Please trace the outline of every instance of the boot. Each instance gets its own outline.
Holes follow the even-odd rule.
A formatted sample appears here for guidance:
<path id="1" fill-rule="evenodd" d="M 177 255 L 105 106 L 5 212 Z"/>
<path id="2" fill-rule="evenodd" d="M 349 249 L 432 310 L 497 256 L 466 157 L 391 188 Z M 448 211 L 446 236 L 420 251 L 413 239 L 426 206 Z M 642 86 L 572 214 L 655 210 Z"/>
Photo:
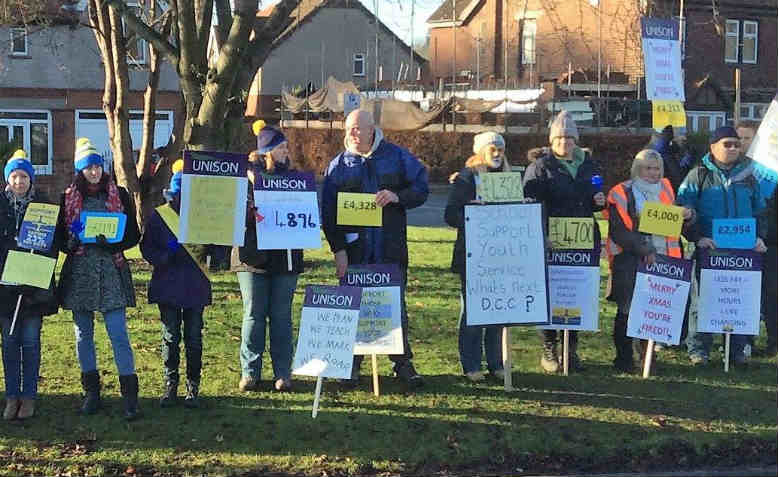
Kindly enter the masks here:
<path id="1" fill-rule="evenodd" d="M 585 370 L 581 360 L 577 352 L 577 347 L 578 341 L 577 336 L 577 332 L 573 331 L 571 333 L 570 331 L 569 349 L 570 356 L 569 357 L 570 362 L 569 363 L 570 369 L 576 372 L 581 372 Z"/>
<path id="2" fill-rule="evenodd" d="M 540 363 L 543 370 L 548 373 L 557 373 L 559 370 L 559 364 L 557 350 L 557 345 L 555 340 L 544 340 L 543 345 L 543 351 L 541 357 Z"/>
<path id="3" fill-rule="evenodd" d="M 187 380 L 186 386 L 187 392 L 185 399 L 184 404 L 187 408 L 199 408 L 199 382 L 191 380 Z"/>
<path id="4" fill-rule="evenodd" d="M 3 420 L 12 420 L 16 418 L 21 403 L 20 399 L 16 398 L 6 398 L 6 405 L 3 414 Z"/>
<path id="5" fill-rule="evenodd" d="M 85 392 L 85 397 L 80 410 L 81 414 L 86 415 L 91 415 L 97 412 L 101 408 L 100 387 L 100 378 L 97 370 L 82 373 L 81 378 L 82 386 Z"/>
<path id="6" fill-rule="evenodd" d="M 124 400 L 125 408 L 124 416 L 127 421 L 131 421 L 140 417 L 140 412 L 138 404 L 138 381 L 137 374 L 132 374 L 130 375 L 123 375 L 119 376 L 120 386 L 120 390 Z"/>
<path id="7" fill-rule="evenodd" d="M 634 361 L 632 347 L 632 339 L 626 336 L 627 326 L 627 315 L 619 313 L 616 317 L 614 323 L 613 337 L 616 353 L 616 357 L 613 362 L 615 368 L 622 372 L 628 373 L 634 371 Z"/>
<path id="8" fill-rule="evenodd" d="M 160 405 L 162 408 L 166 408 L 174 406 L 177 402 L 178 398 L 177 394 L 178 384 L 178 378 L 166 378 L 166 383 L 165 390 L 160 400 Z"/>
<path id="9" fill-rule="evenodd" d="M 17 417 L 21 420 L 30 418 L 34 416 L 35 412 L 35 399 L 27 398 L 21 398 L 21 404 L 19 408 Z"/>

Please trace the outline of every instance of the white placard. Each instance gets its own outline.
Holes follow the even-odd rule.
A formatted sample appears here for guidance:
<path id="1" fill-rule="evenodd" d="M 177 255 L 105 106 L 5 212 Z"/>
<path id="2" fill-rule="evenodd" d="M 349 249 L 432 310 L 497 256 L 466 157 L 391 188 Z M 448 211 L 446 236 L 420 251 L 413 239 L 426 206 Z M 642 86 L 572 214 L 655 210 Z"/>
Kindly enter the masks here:
<path id="1" fill-rule="evenodd" d="M 679 37 L 679 20 L 671 19 L 649 18 L 643 17 L 641 21 L 642 39 L 642 47 L 644 58 L 646 89 L 646 95 L 648 100 L 672 100 L 684 102 L 685 98 L 681 61 L 681 51 Z"/>
<path id="2" fill-rule="evenodd" d="M 778 95 L 771 102 L 769 107 L 747 152 L 747 155 L 756 161 L 762 164 L 773 171 L 778 172 Z"/>
<path id="3" fill-rule="evenodd" d="M 713 252 L 702 251 L 700 255 L 700 293 L 697 332 L 721 333 L 728 332 L 744 335 L 758 335 L 760 323 L 761 283 L 761 256 L 756 252 L 744 250 L 726 250 L 718 249 Z"/>
<path id="4" fill-rule="evenodd" d="M 541 204 L 496 204 L 492 205 L 465 205 L 466 279 L 466 307 L 467 325 L 516 324 L 545 324 L 549 323 L 544 241 Z"/>
<path id="5" fill-rule="evenodd" d="M 548 263 L 549 289 L 549 297 L 551 313 L 551 324 L 540 328 L 561 330 L 565 329 L 583 331 L 598 331 L 600 277 L 599 254 L 594 250 L 556 250 L 551 253 Z"/>
<path id="6" fill-rule="evenodd" d="M 256 215 L 257 249 L 262 250 L 293 249 L 317 249 L 321 247 L 321 240 L 318 204 L 307 202 L 262 202 L 256 204 Z"/>

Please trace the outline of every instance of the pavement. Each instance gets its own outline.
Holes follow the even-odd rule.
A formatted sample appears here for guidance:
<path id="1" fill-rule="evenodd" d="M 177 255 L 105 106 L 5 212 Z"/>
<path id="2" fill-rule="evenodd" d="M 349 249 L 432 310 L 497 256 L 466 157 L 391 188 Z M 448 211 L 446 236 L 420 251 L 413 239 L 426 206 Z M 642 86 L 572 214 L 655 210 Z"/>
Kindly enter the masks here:
<path id="1" fill-rule="evenodd" d="M 440 227 L 447 227 L 443 217 L 449 191 L 449 186 L 444 184 L 430 184 L 429 188 L 430 192 L 427 201 L 421 206 L 407 211 L 407 223 L 411 226 Z"/>

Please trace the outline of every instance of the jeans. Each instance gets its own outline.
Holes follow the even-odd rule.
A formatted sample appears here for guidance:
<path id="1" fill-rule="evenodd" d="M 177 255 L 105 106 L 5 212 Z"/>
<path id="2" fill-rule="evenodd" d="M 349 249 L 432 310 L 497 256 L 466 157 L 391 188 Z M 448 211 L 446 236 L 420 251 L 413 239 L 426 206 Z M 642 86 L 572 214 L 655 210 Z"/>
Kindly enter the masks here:
<path id="1" fill-rule="evenodd" d="M 162 304 L 158 304 L 162 323 L 162 357 L 165 369 L 164 374 L 167 382 L 179 382 L 180 346 L 183 325 L 183 333 L 186 356 L 186 376 L 188 381 L 196 383 L 200 381 L 202 362 L 202 344 L 203 308 L 181 308 Z"/>
<path id="2" fill-rule="evenodd" d="M 460 273 L 461 291 L 461 309 L 459 321 L 459 350 L 462 367 L 465 374 L 480 371 L 483 353 L 485 348 L 488 371 L 495 371 L 503 368 L 501 341 L 503 326 L 466 326 L 466 299 L 465 276 Z"/>
<path id="3" fill-rule="evenodd" d="M 265 350 L 265 342 L 267 323 L 269 319 L 270 352 L 275 379 L 291 377 L 292 347 L 292 327 L 291 318 L 292 302 L 298 279 L 298 274 L 285 274 L 271 275 L 249 272 L 237 272 L 242 297 L 244 314 L 242 324 L 240 356 L 242 377 L 250 377 L 257 380 L 261 379 L 262 357 Z"/>
<path id="4" fill-rule="evenodd" d="M 134 358 L 129 339 L 126 323 L 125 308 L 118 308 L 108 312 L 103 315 L 106 331 L 111 342 L 116 366 L 120 376 L 135 374 Z M 74 311 L 73 314 L 77 357 L 83 374 L 97 369 L 96 351 L 94 341 L 94 312 L 88 311 Z"/>
<path id="5" fill-rule="evenodd" d="M 2 326 L 2 356 L 4 371 L 6 394 L 6 398 L 22 398 L 33 399 L 37 397 L 37 389 L 41 355 L 40 336 L 42 317 L 29 317 L 24 319 L 18 318 L 13 335 L 10 334 L 11 316 L 0 319 Z"/>

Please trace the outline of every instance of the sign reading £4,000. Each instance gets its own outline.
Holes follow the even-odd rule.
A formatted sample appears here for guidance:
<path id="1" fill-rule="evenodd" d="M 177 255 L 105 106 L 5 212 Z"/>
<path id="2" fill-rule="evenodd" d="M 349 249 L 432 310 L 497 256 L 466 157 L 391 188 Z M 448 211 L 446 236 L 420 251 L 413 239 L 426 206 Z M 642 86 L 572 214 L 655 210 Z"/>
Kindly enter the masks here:
<path id="1" fill-rule="evenodd" d="M 658 202 L 646 202 L 641 212 L 640 219 L 639 232 L 670 237 L 679 237 L 683 223 L 683 208 L 678 206 L 671 205 Z"/>

